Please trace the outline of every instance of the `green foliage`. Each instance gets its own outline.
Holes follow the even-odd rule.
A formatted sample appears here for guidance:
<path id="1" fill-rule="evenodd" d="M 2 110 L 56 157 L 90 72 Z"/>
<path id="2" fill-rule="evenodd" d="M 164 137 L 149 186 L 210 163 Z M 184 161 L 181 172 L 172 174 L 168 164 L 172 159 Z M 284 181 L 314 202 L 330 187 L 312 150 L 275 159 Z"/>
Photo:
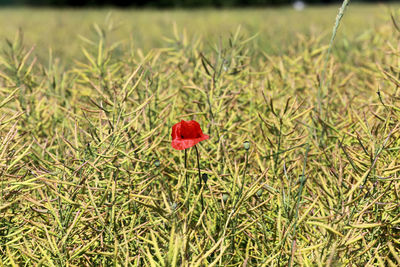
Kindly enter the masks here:
<path id="1" fill-rule="evenodd" d="M 193 34 L 197 13 L 175 13 L 178 22 L 164 36 L 151 25 L 146 28 L 152 40 L 119 37 L 128 35 L 120 24 L 113 23 L 112 16 L 108 16 L 103 24 L 93 24 L 91 32 L 80 35 L 79 51 L 72 49 L 75 38 L 67 45 L 63 42 L 54 44 L 54 52 L 71 47 L 71 51 L 45 53 L 29 43 L 35 33 L 19 31 L 14 39 L 3 42 L 0 59 L 0 265 L 97 266 L 123 265 L 154 266 L 299 266 L 396 266 L 400 264 L 400 193 L 399 166 L 400 132 L 398 32 L 389 16 L 374 17 L 375 30 L 356 28 L 362 31 L 340 36 L 342 26 L 359 24 L 369 7 L 356 6 L 360 13 L 349 11 L 338 33 L 332 53 L 325 63 L 329 40 L 311 31 L 303 31 L 292 37 L 291 26 L 284 24 L 278 37 L 271 29 L 256 35 L 251 25 L 227 32 L 213 11 L 201 13 L 221 38 L 212 39 L 209 31 L 203 36 Z M 187 151 L 188 163 L 185 169 L 184 152 L 173 150 L 170 145 L 171 126 L 182 119 L 196 119 L 211 139 L 199 143 L 200 165 L 208 183 L 198 191 L 198 174 L 195 148 Z M 238 22 L 244 17 L 262 23 L 263 12 L 226 10 L 224 15 Z M 274 22 L 295 13 L 286 10 L 270 14 Z M 333 16 L 322 25 L 330 34 L 337 9 L 329 9 Z M 162 12 L 145 13 L 149 22 L 164 16 Z M 323 70 L 327 89 L 318 97 Z M 267 38 L 272 46 L 285 46 L 278 50 L 268 50 L 264 45 Z M 105 12 L 94 11 L 86 13 L 97 18 L 104 16 Z M 323 11 L 316 9 L 307 12 L 317 19 Z M 400 13 L 394 13 L 392 21 L 399 23 Z M 75 31 L 76 18 L 67 17 Z M 323 117 L 318 109 L 318 100 L 323 103 Z M 201 195 L 204 200 L 204 213 L 201 207 Z M 13 11 L 24 15 L 27 10 Z"/>

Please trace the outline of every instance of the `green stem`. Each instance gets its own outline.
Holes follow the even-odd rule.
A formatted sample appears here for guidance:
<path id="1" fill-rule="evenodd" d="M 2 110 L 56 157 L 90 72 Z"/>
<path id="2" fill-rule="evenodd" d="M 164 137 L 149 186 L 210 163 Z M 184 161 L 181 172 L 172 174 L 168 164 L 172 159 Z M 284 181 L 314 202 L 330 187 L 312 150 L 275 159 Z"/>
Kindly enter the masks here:
<path id="1" fill-rule="evenodd" d="M 239 192 L 238 199 L 237 201 L 239 201 L 243 191 L 245 182 L 245 178 L 247 170 L 248 162 L 248 149 L 246 152 L 245 167 L 244 173 L 243 176 L 242 184 Z"/>
<path id="2" fill-rule="evenodd" d="M 194 146 L 196 151 L 198 167 L 199 183 L 199 189 L 201 196 L 201 200 L 202 210 L 204 210 L 204 204 L 203 197 L 201 189 L 202 189 L 202 181 L 200 168 L 199 157 L 199 153 L 197 147 L 198 146 Z"/>
<path id="3" fill-rule="evenodd" d="M 188 189 L 188 184 L 187 169 L 187 149 L 183 150 L 185 151 L 185 157 L 184 161 L 185 173 L 186 189 Z"/>
<path id="4" fill-rule="evenodd" d="M 344 16 L 345 10 L 350 1 L 351 0 L 343 0 L 342 4 L 341 8 L 340 8 L 336 18 L 335 23 L 329 44 L 323 67 L 321 74 L 321 78 L 317 94 L 318 104 L 318 113 L 321 114 L 323 113 L 322 106 L 322 101 L 325 96 L 324 88 L 325 84 L 325 75 L 327 66 L 333 45 L 336 35 L 338 29 L 342 18 Z M 322 114 L 321 116 L 319 117 L 323 118 Z"/>
<path id="5" fill-rule="evenodd" d="M 242 184 L 239 192 L 234 203 L 233 210 L 234 213 L 237 209 L 237 205 L 239 202 L 244 188 L 246 172 L 247 172 L 248 158 L 248 150 L 246 150 L 245 163 L 245 168 L 243 176 Z M 232 251 L 236 250 L 235 249 L 235 236 L 234 238 L 236 227 L 236 222 L 237 224 L 236 218 L 234 218 L 232 224 L 233 222 L 232 235 Z"/>
<path id="6" fill-rule="evenodd" d="M 295 208 L 295 219 L 293 227 L 292 242 L 291 246 L 292 248 L 292 252 L 295 245 L 296 239 L 296 233 L 298 220 L 298 216 L 299 208 L 302 198 L 303 189 L 307 180 L 307 178 L 305 174 L 306 170 L 307 159 L 310 148 L 309 144 L 307 143 L 306 151 L 304 157 L 302 174 L 300 180 L 300 185 L 298 191 L 297 200 Z M 289 267 L 291 267 L 292 263 L 292 254 L 291 254 L 289 259 L 288 266 Z"/>

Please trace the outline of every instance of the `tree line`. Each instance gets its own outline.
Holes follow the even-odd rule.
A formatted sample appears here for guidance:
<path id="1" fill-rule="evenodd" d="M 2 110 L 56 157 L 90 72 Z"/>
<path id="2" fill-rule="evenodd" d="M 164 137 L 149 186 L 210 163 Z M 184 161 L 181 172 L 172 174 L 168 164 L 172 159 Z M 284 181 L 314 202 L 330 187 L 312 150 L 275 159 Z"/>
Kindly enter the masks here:
<path id="1" fill-rule="evenodd" d="M 18 5 L 41 6 L 122 6 L 145 7 L 167 8 L 174 7 L 229 7 L 262 6 L 285 5 L 294 3 L 297 0 L 135 0 L 131 1 L 121 0 L 0 0 L 0 5 Z M 340 0 L 302 0 L 308 4 L 326 4 L 340 2 Z M 377 2 L 376 0 L 359 0 L 356 2 Z M 382 0 L 378 2 L 389 2 L 389 1 Z"/>

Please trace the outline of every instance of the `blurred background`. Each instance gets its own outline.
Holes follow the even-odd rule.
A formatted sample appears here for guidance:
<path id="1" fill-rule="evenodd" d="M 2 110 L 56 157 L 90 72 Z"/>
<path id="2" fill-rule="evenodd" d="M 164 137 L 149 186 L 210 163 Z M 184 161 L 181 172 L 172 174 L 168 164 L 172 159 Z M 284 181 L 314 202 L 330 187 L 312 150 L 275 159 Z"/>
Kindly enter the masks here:
<path id="1" fill-rule="evenodd" d="M 0 5 L 3 6 L 75 6 L 124 6 L 141 7 L 164 8 L 182 7 L 186 8 L 207 7 L 243 7 L 272 6 L 292 4 L 299 1 L 293 0 L 137 0 L 133 1 L 119 0 L 0 0 Z M 306 4 L 330 4 L 340 2 L 340 0 L 308 0 L 303 2 Z M 377 2 L 399 2 L 394 0 L 383 0 L 379 1 L 373 0 L 357 0 L 352 2 L 370 2 L 368 3 Z"/>
<path id="2" fill-rule="evenodd" d="M 20 30 L 23 34 L 26 46 L 35 46 L 35 53 L 40 61 L 44 62 L 51 56 L 62 58 L 62 63 L 67 65 L 77 58 L 83 57 L 81 46 L 98 39 L 98 33 L 102 31 L 106 32 L 107 42 L 112 43 L 119 42 L 125 45 L 131 44 L 145 53 L 154 48 L 170 48 L 177 45 L 170 40 L 177 40 L 183 36 L 188 43 L 198 40 L 206 40 L 203 50 L 213 50 L 213 44 L 226 42 L 229 37 L 239 31 L 244 38 L 257 37 L 252 41 L 253 51 L 262 51 L 268 54 L 284 55 L 295 49 L 299 49 L 299 40 L 313 40 L 321 45 L 328 42 L 341 1 L 333 0 L 162 0 L 138 0 L 134 1 L 112 0 L 0 0 L 0 50 L 8 43 L 4 40 L 12 40 Z M 390 13 L 400 6 L 397 1 L 390 1 L 352 0 L 348 10 L 350 15 L 345 17 L 338 33 L 340 42 L 335 46 L 342 46 L 346 49 L 351 46 L 362 47 L 363 40 L 370 38 L 376 30 L 391 24 Z"/>

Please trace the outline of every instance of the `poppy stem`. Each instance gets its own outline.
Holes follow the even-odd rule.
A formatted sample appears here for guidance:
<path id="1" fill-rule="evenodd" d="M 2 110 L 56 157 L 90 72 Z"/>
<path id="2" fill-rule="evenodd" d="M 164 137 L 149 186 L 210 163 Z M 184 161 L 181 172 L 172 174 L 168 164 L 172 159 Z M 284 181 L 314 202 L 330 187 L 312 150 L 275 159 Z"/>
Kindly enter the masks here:
<path id="1" fill-rule="evenodd" d="M 184 161 L 185 173 L 186 189 L 188 189 L 188 184 L 187 169 L 187 149 L 183 150 L 185 151 Z"/>
<path id="2" fill-rule="evenodd" d="M 202 210 L 204 210 L 204 205 L 202 191 L 201 192 L 202 186 L 202 180 L 200 166 L 199 157 L 199 153 L 196 145 L 193 147 L 195 147 L 197 158 L 198 167 L 199 183 L 199 189 L 201 196 L 201 200 Z"/>

